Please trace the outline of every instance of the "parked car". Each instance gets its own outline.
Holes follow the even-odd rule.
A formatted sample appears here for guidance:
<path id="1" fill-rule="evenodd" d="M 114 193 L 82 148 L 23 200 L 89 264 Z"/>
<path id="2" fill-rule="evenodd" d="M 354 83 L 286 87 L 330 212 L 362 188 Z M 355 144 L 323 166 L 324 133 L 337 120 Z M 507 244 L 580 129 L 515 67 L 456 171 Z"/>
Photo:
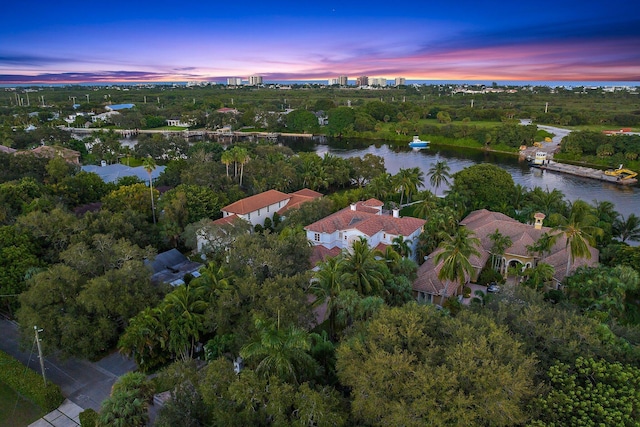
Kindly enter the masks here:
<path id="1" fill-rule="evenodd" d="M 495 282 L 491 282 L 487 288 L 487 292 L 494 293 L 500 292 L 500 286 Z"/>

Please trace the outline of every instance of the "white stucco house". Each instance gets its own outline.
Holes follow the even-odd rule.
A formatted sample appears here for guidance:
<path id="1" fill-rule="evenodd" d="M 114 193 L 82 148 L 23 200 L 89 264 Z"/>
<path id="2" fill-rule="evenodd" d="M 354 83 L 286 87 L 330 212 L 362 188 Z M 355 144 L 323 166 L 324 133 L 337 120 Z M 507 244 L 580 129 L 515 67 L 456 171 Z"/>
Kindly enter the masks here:
<path id="1" fill-rule="evenodd" d="M 375 198 L 355 203 L 339 211 L 305 227 L 308 240 L 314 245 L 317 252 L 332 254 L 351 247 L 353 242 L 363 237 L 367 240 L 370 247 L 382 250 L 393 243 L 394 239 L 401 236 L 408 241 L 412 256 L 415 256 L 418 243 L 418 237 L 423 230 L 426 220 L 411 217 L 400 217 L 398 209 L 389 214 L 383 211 L 383 203 Z"/>
<path id="2" fill-rule="evenodd" d="M 258 225 L 264 225 L 265 218 L 272 218 L 275 212 L 281 215 L 288 210 L 299 206 L 303 203 L 322 197 L 322 194 L 309 189 L 304 189 L 288 194 L 275 190 L 269 190 L 237 201 L 221 209 L 222 213 L 224 219 L 232 216 L 236 216 L 248 222 L 253 226 Z"/>

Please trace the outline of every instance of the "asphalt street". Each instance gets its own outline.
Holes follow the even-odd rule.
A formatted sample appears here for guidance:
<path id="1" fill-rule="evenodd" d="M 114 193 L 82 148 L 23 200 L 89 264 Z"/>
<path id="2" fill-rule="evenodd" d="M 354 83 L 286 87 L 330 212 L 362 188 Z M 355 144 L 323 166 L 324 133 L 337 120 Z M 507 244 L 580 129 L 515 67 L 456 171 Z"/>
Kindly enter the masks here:
<path id="1" fill-rule="evenodd" d="M 64 395 L 72 402 L 84 409 L 92 408 L 98 412 L 101 402 L 109 396 L 112 386 L 119 376 L 136 368 L 135 363 L 116 352 L 109 355 L 97 362 L 93 363 L 73 358 L 63 359 L 54 355 L 45 357 L 45 372 L 47 380 L 59 385 Z M 11 355 L 36 372 L 41 373 L 35 341 L 31 340 L 32 345 L 25 349 L 20 349 L 20 339 L 17 324 L 5 319 L 0 319 L 0 350 Z M 40 336 L 42 340 L 46 340 L 46 331 L 43 331 Z"/>

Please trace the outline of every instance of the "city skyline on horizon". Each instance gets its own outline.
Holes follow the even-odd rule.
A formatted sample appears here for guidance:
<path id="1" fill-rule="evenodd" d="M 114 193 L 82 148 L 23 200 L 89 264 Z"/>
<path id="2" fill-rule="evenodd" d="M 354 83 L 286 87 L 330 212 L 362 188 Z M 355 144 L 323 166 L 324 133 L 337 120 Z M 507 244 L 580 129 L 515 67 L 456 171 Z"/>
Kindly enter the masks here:
<path id="1" fill-rule="evenodd" d="M 640 5 L 613 0 L 606 7 L 594 0 L 582 2 L 580 7 L 544 0 L 514 4 L 496 1 L 478 2 L 463 0 L 451 5 L 410 2 L 396 8 L 374 1 L 364 6 L 348 8 L 330 3 L 319 5 L 302 5 L 286 1 L 271 6 L 251 1 L 243 3 L 241 8 L 222 8 L 188 0 L 179 4 L 142 2 L 133 5 L 117 0 L 101 8 L 80 7 L 66 0 L 62 0 L 53 8 L 38 0 L 26 15 L 15 2 L 6 6 L 6 16 L 16 16 L 0 28 L 0 84 L 24 84 L 209 81 L 223 82 L 230 77 L 262 76 L 265 81 L 317 81 L 335 78 L 341 75 L 395 78 L 402 77 L 408 80 L 535 81 L 640 81 Z"/>

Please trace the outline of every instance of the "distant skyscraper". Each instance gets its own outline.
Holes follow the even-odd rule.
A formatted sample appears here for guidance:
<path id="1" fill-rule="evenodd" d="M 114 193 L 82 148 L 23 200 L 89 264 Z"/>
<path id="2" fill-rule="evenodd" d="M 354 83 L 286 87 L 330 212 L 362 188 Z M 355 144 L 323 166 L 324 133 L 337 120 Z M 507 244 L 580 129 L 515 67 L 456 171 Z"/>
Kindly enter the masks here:
<path id="1" fill-rule="evenodd" d="M 348 84 L 348 76 L 341 76 L 338 78 L 340 86 L 347 86 Z"/>
<path id="2" fill-rule="evenodd" d="M 340 83 L 340 79 L 338 78 L 331 78 L 329 79 L 328 80 L 328 85 L 339 85 Z"/>
<path id="3" fill-rule="evenodd" d="M 361 76 L 356 79 L 356 86 L 368 86 L 369 84 L 369 78 L 366 76 Z"/>
<path id="4" fill-rule="evenodd" d="M 232 86 L 238 86 L 242 85 L 242 79 L 238 77 L 229 77 L 231 78 L 227 78 L 227 85 Z"/>
<path id="5" fill-rule="evenodd" d="M 258 75 L 253 75 L 249 77 L 249 85 L 254 86 L 260 85 L 263 83 L 263 79 L 262 76 Z"/>
<path id="6" fill-rule="evenodd" d="M 384 77 L 376 77 L 378 78 L 373 78 L 369 79 L 369 84 L 372 86 L 386 87 L 387 85 L 387 79 Z"/>
<path id="7" fill-rule="evenodd" d="M 406 85 L 406 79 L 403 77 L 396 77 L 395 80 L 395 86 L 399 86 Z"/>

